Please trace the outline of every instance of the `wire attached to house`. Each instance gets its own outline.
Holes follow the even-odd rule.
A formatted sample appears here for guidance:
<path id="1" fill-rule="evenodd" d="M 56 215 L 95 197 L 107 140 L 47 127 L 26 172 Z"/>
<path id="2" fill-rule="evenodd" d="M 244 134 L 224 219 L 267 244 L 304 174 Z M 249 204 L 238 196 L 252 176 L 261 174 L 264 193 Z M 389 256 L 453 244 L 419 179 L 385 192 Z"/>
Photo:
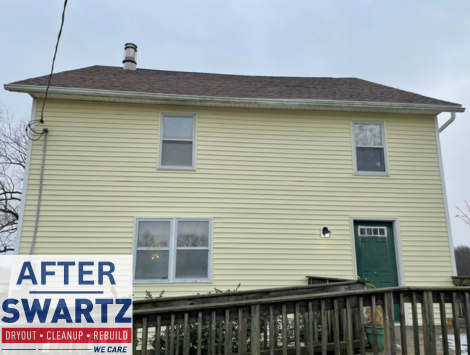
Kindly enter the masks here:
<path id="1" fill-rule="evenodd" d="M 48 95 L 49 88 L 51 83 L 51 79 L 53 74 L 55 62 L 57 54 L 59 44 L 63 28 L 65 19 L 66 5 L 67 7 L 68 0 L 65 0 L 62 14 L 60 30 L 59 29 L 58 37 L 56 43 L 55 50 L 52 62 L 51 71 L 46 89 L 45 96 L 41 112 L 41 116 L 40 123 L 44 123 L 44 119 L 43 115 Z"/>
<path id="2" fill-rule="evenodd" d="M 41 116 L 39 120 L 32 120 L 27 124 L 26 129 L 26 134 L 27 138 L 34 141 L 39 140 L 42 136 L 48 132 L 46 128 L 41 130 L 37 129 L 38 124 L 44 124 L 44 111 L 47 99 L 52 77 L 54 71 L 55 61 L 57 56 L 58 48 L 65 20 L 65 14 L 68 1 L 69 0 L 65 0 L 61 19 L 61 24 L 56 43 L 55 48 L 54 54 L 52 62 L 51 71 L 49 75 L 48 82 L 45 93 L 45 97 L 43 103 L 41 111 Z"/>

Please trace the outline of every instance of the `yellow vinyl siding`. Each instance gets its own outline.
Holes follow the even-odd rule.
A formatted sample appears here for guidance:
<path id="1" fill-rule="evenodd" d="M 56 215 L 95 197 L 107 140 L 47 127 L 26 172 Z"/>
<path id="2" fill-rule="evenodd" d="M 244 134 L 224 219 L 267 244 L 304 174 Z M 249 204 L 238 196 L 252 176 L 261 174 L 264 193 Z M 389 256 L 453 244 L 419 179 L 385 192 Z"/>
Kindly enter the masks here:
<path id="1" fill-rule="evenodd" d="M 399 223 L 405 283 L 409 285 L 450 285 L 452 270 L 435 134 L 434 117 L 429 116 L 199 108 L 64 101 L 50 100 L 45 109 L 46 126 L 49 130 L 41 214 L 35 254 L 132 254 L 136 218 L 209 218 L 213 220 L 212 283 L 135 284 L 134 295 L 141 298 L 147 289 L 155 294 L 164 289 L 167 296 L 213 291 L 214 287 L 224 290 L 241 283 L 241 290 L 306 284 L 306 275 L 355 278 L 351 217 L 376 218 L 397 218 Z M 161 112 L 197 113 L 196 170 L 158 170 L 159 122 Z M 385 121 L 390 176 L 354 175 L 351 120 Z M 21 243 L 20 254 L 29 253 L 36 214 L 39 177 L 43 139 L 34 142 Z M 331 240 L 320 239 L 320 229 L 327 225 L 333 232 Z"/>

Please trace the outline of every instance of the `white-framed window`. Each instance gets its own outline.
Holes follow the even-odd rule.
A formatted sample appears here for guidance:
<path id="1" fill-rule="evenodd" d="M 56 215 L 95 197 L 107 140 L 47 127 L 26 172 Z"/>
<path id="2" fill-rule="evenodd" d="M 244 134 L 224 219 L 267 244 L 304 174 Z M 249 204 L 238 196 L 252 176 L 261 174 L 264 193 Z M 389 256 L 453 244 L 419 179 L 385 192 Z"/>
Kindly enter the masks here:
<path id="1" fill-rule="evenodd" d="M 359 226 L 358 228 L 360 237 L 387 237 L 387 228 L 385 227 L 377 227 L 363 226 Z"/>
<path id="2" fill-rule="evenodd" d="M 211 278 L 211 249 L 212 221 L 208 219 L 174 219 L 136 219 L 136 226 L 135 244 L 134 253 L 134 282 L 209 282 Z"/>
<path id="3" fill-rule="evenodd" d="M 353 134 L 354 154 L 355 174 L 388 175 L 388 168 L 386 146 L 385 127 L 384 122 L 360 121 L 353 121 Z"/>
<path id="4" fill-rule="evenodd" d="M 195 169 L 195 147 L 196 125 L 196 116 L 185 114 L 162 114 L 161 119 L 160 131 L 159 168 L 168 169 Z"/>

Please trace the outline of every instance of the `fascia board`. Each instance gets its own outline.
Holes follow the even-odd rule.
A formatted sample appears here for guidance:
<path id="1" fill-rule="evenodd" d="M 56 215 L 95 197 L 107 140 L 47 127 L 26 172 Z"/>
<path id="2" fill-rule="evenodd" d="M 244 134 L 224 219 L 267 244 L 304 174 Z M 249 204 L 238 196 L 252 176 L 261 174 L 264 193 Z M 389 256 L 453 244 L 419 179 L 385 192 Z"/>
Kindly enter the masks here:
<path id="1" fill-rule="evenodd" d="M 327 100 L 299 99 L 240 98 L 182 95 L 104 90 L 55 87 L 50 87 L 48 97 L 54 99 L 60 99 L 132 103 L 186 106 L 220 107 L 298 110 L 338 111 L 357 112 L 396 113 L 427 114 L 437 115 L 442 112 L 464 112 L 465 108 L 460 105 L 438 105 L 430 104 L 398 103 L 359 101 Z M 34 98 L 44 98 L 46 86 L 40 86 L 5 84 L 4 89 L 11 91 L 28 93 Z"/>

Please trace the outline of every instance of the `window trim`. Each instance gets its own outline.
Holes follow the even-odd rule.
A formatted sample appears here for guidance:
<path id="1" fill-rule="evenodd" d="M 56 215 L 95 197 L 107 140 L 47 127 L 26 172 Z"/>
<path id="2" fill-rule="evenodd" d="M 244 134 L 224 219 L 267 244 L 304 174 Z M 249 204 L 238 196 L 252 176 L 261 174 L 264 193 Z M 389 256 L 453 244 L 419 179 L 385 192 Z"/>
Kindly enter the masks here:
<path id="1" fill-rule="evenodd" d="M 212 282 L 212 219 L 206 218 L 136 218 L 135 227 L 133 247 L 133 275 L 132 273 L 133 283 L 189 283 Z M 170 228 L 171 232 L 168 250 L 169 252 L 168 279 L 136 279 L 135 276 L 137 258 L 136 257 L 138 250 L 145 250 L 137 248 L 139 222 L 171 222 Z M 201 221 L 209 223 L 208 246 L 207 249 L 208 251 L 208 278 L 176 278 L 176 263 L 177 241 L 177 225 L 179 221 L 188 222 L 199 222 Z M 195 248 L 186 248 L 189 249 L 197 249 Z M 206 248 L 199 248 L 205 250 Z"/>
<path id="2" fill-rule="evenodd" d="M 372 227 L 368 226 L 364 226 L 358 225 L 358 236 L 361 237 L 366 237 L 366 238 L 370 237 L 374 237 L 387 238 L 388 236 L 388 232 L 386 227 L 380 226 L 374 226 Z M 366 230 L 365 234 L 361 233 L 361 229 L 369 229 L 374 230 L 372 229 L 376 228 L 378 234 L 376 235 L 367 233 L 367 231 Z M 380 235 L 380 230 L 384 230 L 384 234 L 382 235 Z"/>
<path id="3" fill-rule="evenodd" d="M 170 112 L 172 113 L 165 112 L 161 112 L 160 116 L 159 133 L 159 141 L 158 164 L 158 169 L 177 170 L 196 170 L 196 147 L 197 119 L 197 115 L 193 113 L 180 113 Z M 193 135 L 192 140 L 188 139 L 166 139 L 172 141 L 191 141 L 193 149 L 192 150 L 192 166 L 172 166 L 162 165 L 163 137 L 163 132 L 164 118 L 167 117 L 184 117 L 193 119 Z"/>
<path id="4" fill-rule="evenodd" d="M 351 120 L 351 132 L 353 152 L 353 166 L 354 172 L 353 170 L 354 175 L 365 175 L 386 176 L 390 176 L 389 171 L 388 152 L 387 145 L 386 132 L 386 128 L 385 121 L 369 120 Z M 357 168 L 357 159 L 355 134 L 354 127 L 356 123 L 359 124 L 375 124 L 380 125 L 381 129 L 382 140 L 383 144 L 382 147 L 384 151 L 384 155 L 385 171 L 382 172 L 378 171 L 359 171 Z"/>

